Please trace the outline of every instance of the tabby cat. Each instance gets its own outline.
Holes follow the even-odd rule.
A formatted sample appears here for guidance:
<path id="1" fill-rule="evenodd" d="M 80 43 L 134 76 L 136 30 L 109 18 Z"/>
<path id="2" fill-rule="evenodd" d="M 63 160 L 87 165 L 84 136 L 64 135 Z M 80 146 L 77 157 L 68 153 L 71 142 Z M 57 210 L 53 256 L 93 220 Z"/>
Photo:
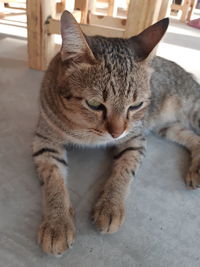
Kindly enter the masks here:
<path id="1" fill-rule="evenodd" d="M 115 147 L 111 174 L 104 186 L 92 212 L 92 219 L 101 233 L 115 233 L 125 220 L 125 199 L 130 185 L 145 154 L 145 136 L 151 131 L 185 146 L 191 153 L 192 160 L 188 175 L 186 177 L 186 184 L 191 188 L 196 188 L 200 186 L 200 118 L 199 108 L 200 104 L 200 85 L 193 79 L 191 75 L 174 63 L 159 57 L 150 56 L 151 52 L 163 36 L 168 26 L 169 20 L 166 18 L 151 26 L 138 35 L 128 39 L 112 38 L 107 38 L 99 36 L 91 37 L 85 36 L 71 14 L 65 10 L 61 18 L 61 26 L 62 44 L 61 51 L 54 57 L 49 66 L 42 83 L 40 98 L 40 115 L 33 143 L 33 157 L 43 189 L 44 207 L 44 217 L 38 233 L 38 240 L 45 252 L 54 255 L 59 255 L 72 245 L 75 237 L 74 212 L 66 185 L 66 178 L 68 174 L 67 145 L 76 144 L 84 146 L 111 145 Z"/>

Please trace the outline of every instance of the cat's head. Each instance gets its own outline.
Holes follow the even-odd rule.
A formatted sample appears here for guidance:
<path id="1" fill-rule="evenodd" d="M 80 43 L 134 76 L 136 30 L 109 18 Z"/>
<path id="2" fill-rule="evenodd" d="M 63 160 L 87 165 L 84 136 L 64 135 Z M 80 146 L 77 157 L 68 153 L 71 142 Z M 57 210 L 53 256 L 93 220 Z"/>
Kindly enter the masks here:
<path id="1" fill-rule="evenodd" d="M 168 26 L 168 19 L 162 20 L 151 26 L 140 34 L 129 39 L 111 38 L 107 38 L 98 36 L 92 37 L 86 37 L 73 17 L 69 12 L 65 11 L 62 16 L 61 21 L 62 46 L 61 51 L 62 69 L 59 78 L 59 92 L 61 96 L 62 106 L 62 111 L 65 115 L 66 120 L 73 121 L 73 128 L 76 132 L 81 131 L 83 135 L 87 136 L 88 142 L 95 143 L 106 143 L 122 137 L 129 133 L 143 118 L 148 105 L 150 96 L 148 59 L 151 52 L 163 36 Z"/>

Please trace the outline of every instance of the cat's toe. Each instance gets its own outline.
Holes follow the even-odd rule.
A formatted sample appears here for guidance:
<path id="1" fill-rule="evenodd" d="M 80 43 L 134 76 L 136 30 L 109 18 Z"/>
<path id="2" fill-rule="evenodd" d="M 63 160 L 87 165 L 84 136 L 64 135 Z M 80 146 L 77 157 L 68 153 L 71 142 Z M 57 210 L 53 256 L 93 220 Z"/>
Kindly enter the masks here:
<path id="1" fill-rule="evenodd" d="M 118 203 L 114 203 L 111 201 L 105 201 L 100 199 L 97 203 L 95 207 L 92 212 L 92 216 L 91 217 L 97 228 L 101 233 L 110 233 L 110 234 L 118 231 L 119 227 L 123 224 L 125 217 L 125 211 L 124 204 L 122 203 L 116 202 Z"/>
<path id="2" fill-rule="evenodd" d="M 200 187 L 200 169 L 198 168 L 191 168 L 193 169 L 189 170 L 188 174 L 185 181 L 186 181 L 186 184 L 189 189 L 196 189 Z"/>
<path id="3" fill-rule="evenodd" d="M 62 255 L 67 249 L 71 247 L 74 241 L 75 235 L 75 228 L 71 218 L 64 219 L 66 220 L 60 219 L 62 220 L 51 221 L 45 220 L 41 225 L 38 232 L 38 241 L 42 248 L 44 252 L 48 254 L 52 254 L 55 256 L 62 256 Z"/>

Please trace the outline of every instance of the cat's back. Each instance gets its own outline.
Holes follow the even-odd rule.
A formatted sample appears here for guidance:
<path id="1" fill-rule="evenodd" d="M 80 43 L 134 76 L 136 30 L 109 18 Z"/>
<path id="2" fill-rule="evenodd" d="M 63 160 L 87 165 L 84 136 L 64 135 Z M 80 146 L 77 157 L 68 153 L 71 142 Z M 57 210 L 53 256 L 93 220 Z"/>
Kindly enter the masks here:
<path id="1" fill-rule="evenodd" d="M 192 94 L 196 94 L 199 90 L 199 85 L 191 74 L 186 71 L 180 66 L 174 62 L 161 57 L 156 56 L 152 61 L 151 64 L 152 71 L 151 82 L 151 86 L 152 94 L 156 93 L 157 95 L 166 92 L 170 95 L 172 94 L 176 94 L 188 97 Z"/>
<path id="2" fill-rule="evenodd" d="M 195 102 L 200 98 L 200 86 L 191 74 L 185 71 L 182 67 L 175 63 L 166 59 L 159 57 L 155 57 L 151 63 L 152 73 L 150 82 L 151 94 L 151 103 L 149 107 L 146 120 L 148 123 L 148 128 L 152 128 L 156 124 L 161 124 L 165 121 L 176 121 L 181 113 L 190 109 Z"/>

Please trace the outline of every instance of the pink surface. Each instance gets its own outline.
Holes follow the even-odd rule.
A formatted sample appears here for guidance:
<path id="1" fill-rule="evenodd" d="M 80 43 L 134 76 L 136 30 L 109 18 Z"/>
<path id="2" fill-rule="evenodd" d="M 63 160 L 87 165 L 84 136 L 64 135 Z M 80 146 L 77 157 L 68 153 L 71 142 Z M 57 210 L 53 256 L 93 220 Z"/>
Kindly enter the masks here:
<path id="1" fill-rule="evenodd" d="M 200 29 L 200 18 L 198 19 L 192 20 L 188 22 L 188 25 L 196 28 Z"/>

